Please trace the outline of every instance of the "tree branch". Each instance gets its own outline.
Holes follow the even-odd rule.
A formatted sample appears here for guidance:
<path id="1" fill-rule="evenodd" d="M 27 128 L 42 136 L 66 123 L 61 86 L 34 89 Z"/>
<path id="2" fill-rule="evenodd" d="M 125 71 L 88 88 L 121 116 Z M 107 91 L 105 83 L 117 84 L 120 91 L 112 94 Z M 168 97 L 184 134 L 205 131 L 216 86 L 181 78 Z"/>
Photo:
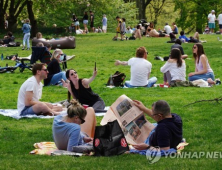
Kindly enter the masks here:
<path id="1" fill-rule="evenodd" d="M 202 100 L 196 101 L 192 103 L 190 103 L 186 105 L 184 105 L 184 107 L 189 105 L 201 102 L 210 101 L 210 102 L 215 101 L 218 103 L 220 103 L 218 102 L 222 100 L 222 97 L 220 97 L 218 98 L 206 100 Z"/>

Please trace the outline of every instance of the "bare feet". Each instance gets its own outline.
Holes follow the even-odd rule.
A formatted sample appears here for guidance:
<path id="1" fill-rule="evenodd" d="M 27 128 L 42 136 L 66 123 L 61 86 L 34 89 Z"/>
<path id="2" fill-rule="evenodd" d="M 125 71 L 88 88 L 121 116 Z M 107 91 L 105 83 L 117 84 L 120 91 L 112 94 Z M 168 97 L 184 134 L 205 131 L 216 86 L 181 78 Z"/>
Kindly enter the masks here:
<path id="1" fill-rule="evenodd" d="M 207 81 L 209 84 L 213 85 L 217 84 L 210 78 L 208 78 Z"/>

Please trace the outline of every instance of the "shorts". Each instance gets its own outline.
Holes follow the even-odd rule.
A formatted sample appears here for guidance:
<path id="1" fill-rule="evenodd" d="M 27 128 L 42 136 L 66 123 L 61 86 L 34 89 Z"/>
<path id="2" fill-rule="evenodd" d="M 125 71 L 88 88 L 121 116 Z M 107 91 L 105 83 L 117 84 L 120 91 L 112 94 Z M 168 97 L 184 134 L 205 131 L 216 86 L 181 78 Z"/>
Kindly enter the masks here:
<path id="1" fill-rule="evenodd" d="M 87 24 L 86 25 L 88 24 L 88 20 L 83 20 L 83 24 Z"/>
<path id="2" fill-rule="evenodd" d="M 215 27 L 215 23 L 207 23 L 209 24 L 209 28 L 212 29 L 216 28 Z"/>
<path id="3" fill-rule="evenodd" d="M 35 115 L 37 114 L 33 111 L 33 107 L 31 106 L 25 106 L 25 108 L 21 111 L 20 115 L 22 116 L 31 115 Z"/>
<path id="4" fill-rule="evenodd" d="M 79 26 L 79 21 L 76 21 L 74 24 L 75 26 Z"/>
<path id="5" fill-rule="evenodd" d="M 102 30 L 107 30 L 107 26 L 102 26 Z"/>
<path id="6" fill-rule="evenodd" d="M 219 24 L 219 28 L 222 29 L 222 24 Z"/>

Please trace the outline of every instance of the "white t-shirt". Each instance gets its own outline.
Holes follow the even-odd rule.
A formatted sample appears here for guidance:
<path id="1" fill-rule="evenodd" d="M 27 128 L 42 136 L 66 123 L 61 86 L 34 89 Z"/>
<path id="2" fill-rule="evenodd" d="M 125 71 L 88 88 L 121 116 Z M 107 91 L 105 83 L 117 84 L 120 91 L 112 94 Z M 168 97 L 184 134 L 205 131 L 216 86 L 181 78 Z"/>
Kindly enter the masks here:
<path id="1" fill-rule="evenodd" d="M 134 57 L 128 60 L 128 65 L 131 66 L 131 70 L 130 68 L 131 74 L 130 85 L 135 86 L 143 86 L 147 85 L 148 75 L 151 71 L 152 65 L 150 62 L 143 58 Z"/>
<path id="2" fill-rule="evenodd" d="M 162 73 L 166 73 L 168 71 L 170 72 L 172 79 L 170 80 L 178 80 L 185 81 L 186 79 L 186 66 L 185 62 L 183 62 L 181 67 L 179 67 L 178 68 L 177 63 L 168 62 L 168 61 L 163 65 L 165 66 L 162 66 L 160 70 Z"/>
<path id="3" fill-rule="evenodd" d="M 33 76 L 29 78 L 22 84 L 22 86 L 20 88 L 18 95 L 17 108 L 20 115 L 22 113 L 20 112 L 24 109 L 25 105 L 25 97 L 26 91 L 33 91 L 33 96 L 32 100 L 35 101 L 39 101 L 40 97 L 41 99 L 42 93 L 42 89 L 43 85 L 40 81 L 39 85 L 35 77 Z"/>
<path id="4" fill-rule="evenodd" d="M 222 14 L 219 14 L 218 19 L 219 24 L 222 24 Z"/>
<path id="5" fill-rule="evenodd" d="M 210 23 L 215 23 L 216 18 L 215 14 L 210 13 L 208 16 L 209 21 L 207 22 Z"/>
<path id="6" fill-rule="evenodd" d="M 165 32 L 168 34 L 170 34 L 172 31 L 171 27 L 169 25 L 165 25 L 164 28 Z"/>

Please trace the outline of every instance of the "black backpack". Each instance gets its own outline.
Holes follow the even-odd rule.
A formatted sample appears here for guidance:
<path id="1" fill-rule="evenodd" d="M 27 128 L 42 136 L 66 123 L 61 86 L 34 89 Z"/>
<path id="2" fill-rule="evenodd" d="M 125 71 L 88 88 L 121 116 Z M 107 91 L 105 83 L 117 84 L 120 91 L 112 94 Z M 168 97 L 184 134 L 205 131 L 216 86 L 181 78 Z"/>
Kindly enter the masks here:
<path id="1" fill-rule="evenodd" d="M 125 81 L 126 75 L 125 74 L 118 71 L 116 71 L 114 75 L 113 75 L 108 79 L 107 86 L 113 85 L 117 87 L 121 86 L 121 87 L 125 86 L 123 84 L 124 79 Z M 111 79 L 112 77 L 112 81 Z"/>

